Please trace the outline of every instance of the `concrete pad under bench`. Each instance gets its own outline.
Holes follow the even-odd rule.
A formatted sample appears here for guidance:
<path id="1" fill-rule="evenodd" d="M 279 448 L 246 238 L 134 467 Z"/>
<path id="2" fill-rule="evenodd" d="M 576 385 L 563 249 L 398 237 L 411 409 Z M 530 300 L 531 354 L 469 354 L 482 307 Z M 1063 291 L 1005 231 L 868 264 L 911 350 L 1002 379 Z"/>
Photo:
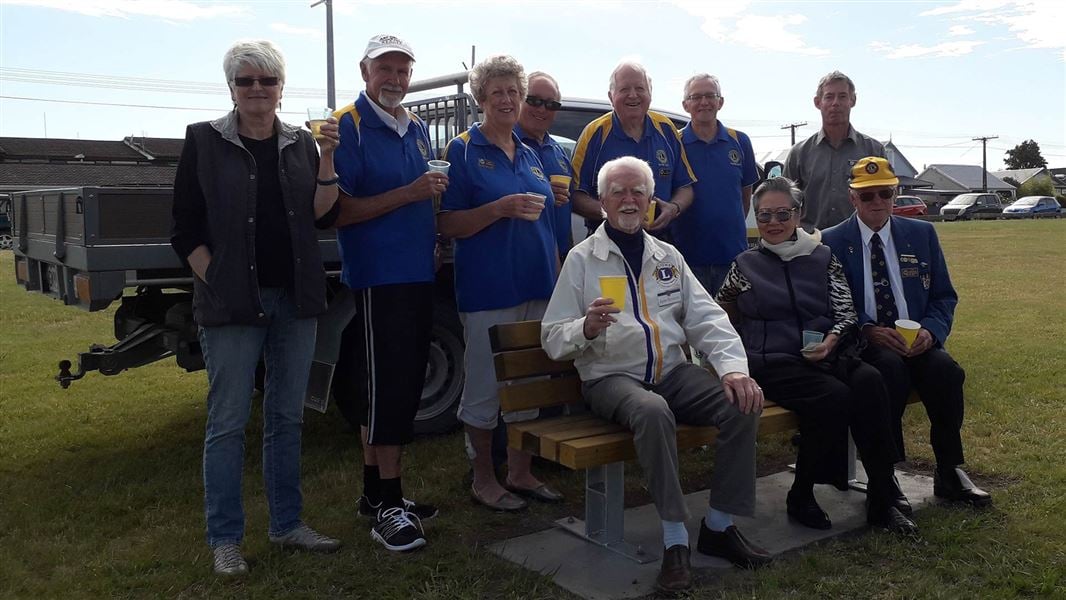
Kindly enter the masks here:
<path id="1" fill-rule="evenodd" d="M 491 551 L 526 568 L 552 576 L 557 585 L 583 598 L 591 599 L 637 598 L 654 592 L 654 582 L 660 566 L 658 559 L 646 564 L 639 564 L 616 553 L 588 542 L 557 526 L 544 531 L 507 540 L 490 546 Z M 815 493 L 820 504 L 833 521 L 833 528 L 827 531 L 815 530 L 791 523 L 785 513 L 785 498 L 794 478 L 792 472 L 783 472 L 757 479 L 757 498 L 756 518 L 738 518 L 736 524 L 747 537 L 775 555 L 850 531 L 866 527 L 864 493 L 854 491 L 842 492 L 825 485 L 815 486 Z M 661 557 L 661 522 L 652 504 L 625 510 L 625 539 L 655 556 Z M 699 529 L 699 520 L 706 513 L 708 492 L 701 491 L 684 496 L 693 518 L 688 524 L 693 570 L 713 568 L 726 569 L 734 568 L 729 562 L 701 554 L 695 550 Z M 933 501 L 932 478 L 896 471 L 901 488 L 916 510 Z M 866 479 L 859 465 L 858 480 Z"/>

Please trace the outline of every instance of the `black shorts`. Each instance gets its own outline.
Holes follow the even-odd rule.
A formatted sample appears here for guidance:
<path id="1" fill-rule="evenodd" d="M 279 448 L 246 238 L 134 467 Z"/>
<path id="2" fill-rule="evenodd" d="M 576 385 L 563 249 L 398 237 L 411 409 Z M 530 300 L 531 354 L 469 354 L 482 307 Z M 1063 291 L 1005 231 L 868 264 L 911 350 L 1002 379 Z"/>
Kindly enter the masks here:
<path id="1" fill-rule="evenodd" d="M 368 431 L 368 443 L 372 445 L 403 445 L 413 441 L 413 423 L 420 403 L 425 376 L 433 318 L 433 283 L 428 283 L 384 285 L 355 291 L 357 311 L 344 332 L 334 379 L 334 393 L 353 401 Z"/>

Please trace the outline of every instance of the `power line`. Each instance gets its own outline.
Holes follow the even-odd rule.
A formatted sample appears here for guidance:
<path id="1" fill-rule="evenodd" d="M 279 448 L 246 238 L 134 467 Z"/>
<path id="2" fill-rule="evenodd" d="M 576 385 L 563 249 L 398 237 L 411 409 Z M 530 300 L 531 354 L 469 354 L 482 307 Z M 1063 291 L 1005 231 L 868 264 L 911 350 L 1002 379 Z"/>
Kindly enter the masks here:
<path id="1" fill-rule="evenodd" d="M 226 109 L 224 108 L 214 108 L 192 107 L 170 106 L 116 103 L 54 99 L 16 96 L 0 95 L 0 99 L 6 99 L 45 102 L 85 105 L 121 107 L 155 109 L 197 111 L 208 111 L 217 113 Z M 306 113 L 295 111 L 278 111 L 278 114 L 288 114 L 293 115 Z"/>

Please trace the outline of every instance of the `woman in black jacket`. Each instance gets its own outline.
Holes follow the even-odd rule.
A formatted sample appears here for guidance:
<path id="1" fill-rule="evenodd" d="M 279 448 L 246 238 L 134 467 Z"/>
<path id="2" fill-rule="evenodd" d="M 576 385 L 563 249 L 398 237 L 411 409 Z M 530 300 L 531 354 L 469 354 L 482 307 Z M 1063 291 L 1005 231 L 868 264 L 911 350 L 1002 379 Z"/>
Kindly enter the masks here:
<path id="1" fill-rule="evenodd" d="M 303 400 L 315 343 L 317 315 L 325 310 L 325 277 L 315 229 L 316 223 L 327 224 L 336 212 L 337 186 L 332 156 L 338 142 L 336 119 L 329 119 L 317 144 L 308 132 L 281 122 L 276 114 L 284 88 L 285 66 L 281 52 L 269 41 L 236 42 L 225 55 L 223 66 L 235 109 L 218 120 L 189 125 L 174 185 L 172 246 L 194 273 L 194 312 L 208 375 L 207 419 L 203 458 L 207 539 L 214 552 L 214 572 L 224 575 L 243 575 L 249 567 L 238 549 L 245 532 L 241 490 L 245 427 L 250 413 L 256 366 L 262 356 L 267 368 L 263 401 L 263 472 L 270 513 L 269 539 L 281 545 L 316 551 L 336 550 L 340 541 L 319 534 L 301 522 L 300 455 Z"/>

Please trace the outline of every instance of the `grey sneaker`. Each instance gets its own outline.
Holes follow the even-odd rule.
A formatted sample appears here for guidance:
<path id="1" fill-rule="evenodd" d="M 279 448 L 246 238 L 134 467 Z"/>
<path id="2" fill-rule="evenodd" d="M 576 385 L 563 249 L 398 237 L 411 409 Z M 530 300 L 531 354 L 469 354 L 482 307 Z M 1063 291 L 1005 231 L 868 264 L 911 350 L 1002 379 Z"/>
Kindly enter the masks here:
<path id="1" fill-rule="evenodd" d="M 316 552 L 333 552 L 340 548 L 341 544 L 340 540 L 328 537 L 317 532 L 305 524 L 301 523 L 294 529 L 283 536 L 270 536 L 270 541 L 283 547 Z"/>
<path id="2" fill-rule="evenodd" d="M 224 544 L 213 548 L 213 569 L 216 574 L 226 576 L 234 576 L 247 574 L 249 566 L 241 554 L 238 544 Z"/>

